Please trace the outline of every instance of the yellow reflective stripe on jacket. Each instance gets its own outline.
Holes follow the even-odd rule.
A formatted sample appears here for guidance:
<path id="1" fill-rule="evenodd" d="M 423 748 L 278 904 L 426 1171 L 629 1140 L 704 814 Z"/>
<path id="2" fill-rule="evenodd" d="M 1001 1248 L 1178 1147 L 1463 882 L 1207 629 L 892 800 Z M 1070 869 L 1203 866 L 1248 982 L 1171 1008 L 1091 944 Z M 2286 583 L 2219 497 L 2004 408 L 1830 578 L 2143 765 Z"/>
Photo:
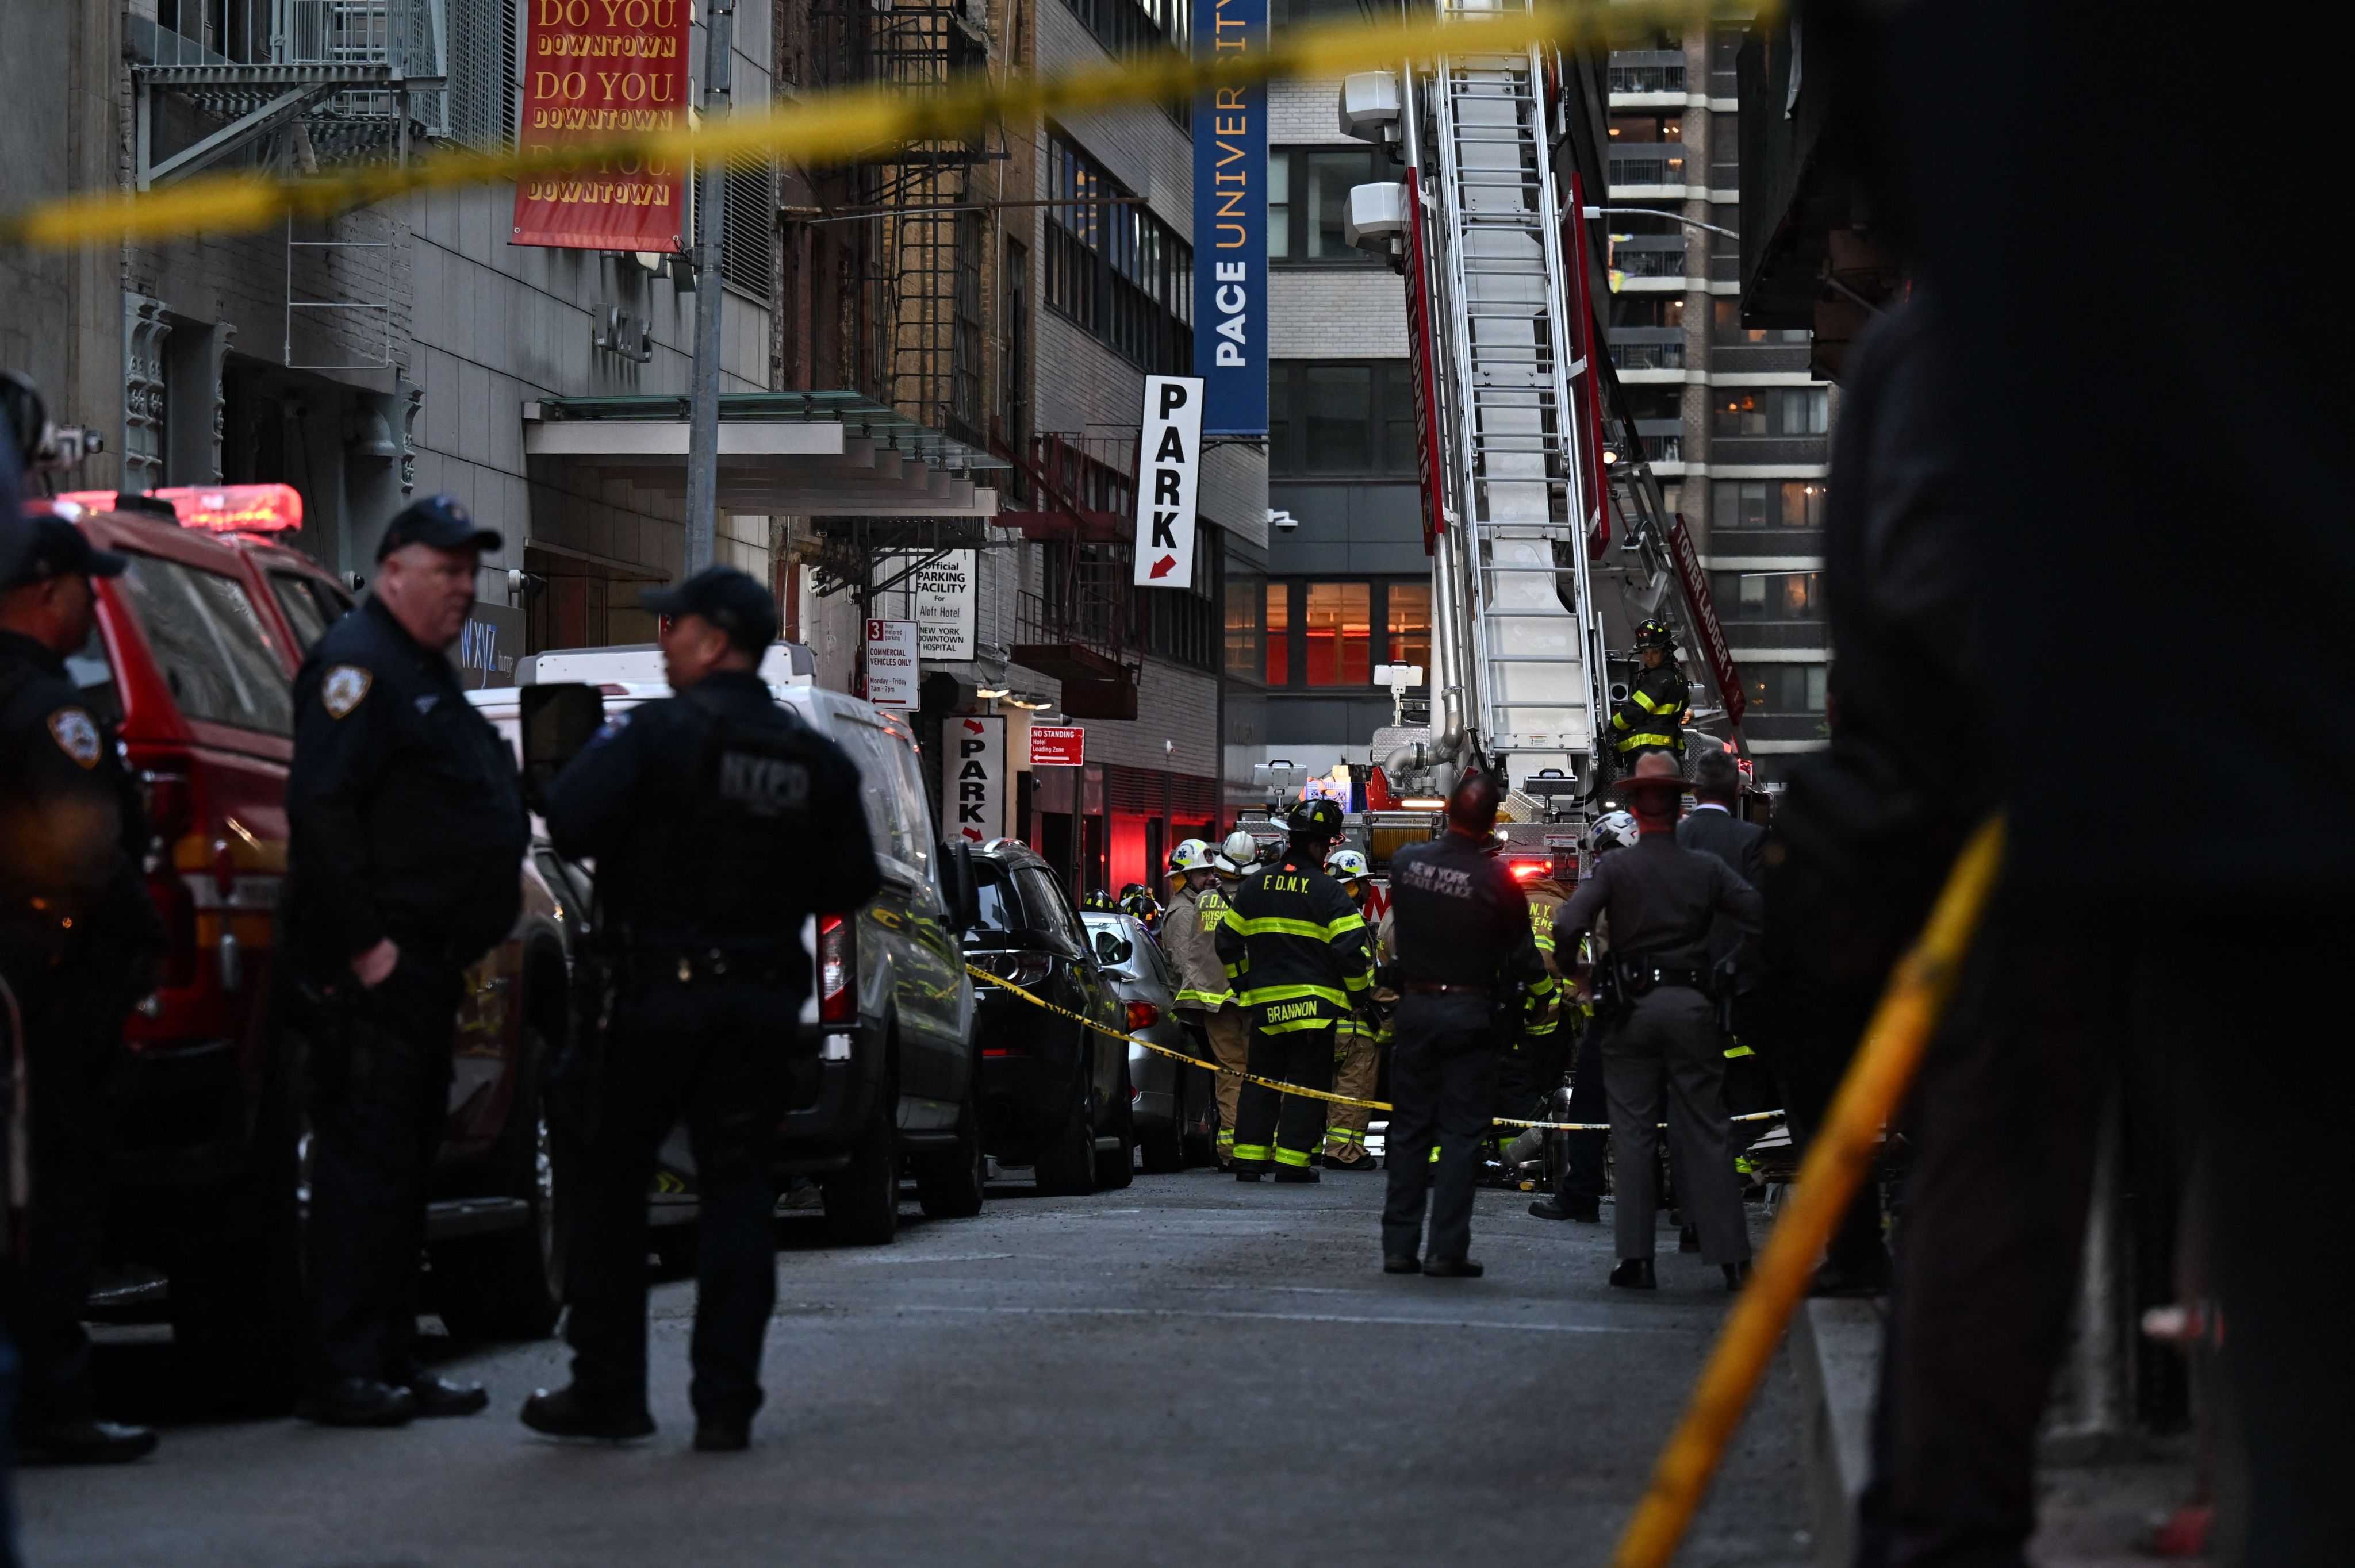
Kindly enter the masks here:
<path id="1" fill-rule="evenodd" d="M 1274 1034 L 1315 1029 L 1330 1029 L 1336 1022 L 1330 1017 L 1313 1017 L 1257 1025 L 1258 1032 L 1264 1034 Z"/>
<path id="2" fill-rule="evenodd" d="M 1663 705 L 1655 702 L 1638 687 L 1631 691 L 1629 694 L 1631 700 L 1648 714 L 1657 714 L 1662 711 Z"/>
<path id="3" fill-rule="evenodd" d="M 1238 918 L 1230 911 L 1225 920 L 1226 927 L 1244 938 L 1269 935 L 1290 935 L 1328 943 L 1351 931 L 1364 930 L 1362 916 L 1354 915 L 1326 924 L 1279 916 L 1261 916 L 1246 919 Z"/>
<path id="4" fill-rule="evenodd" d="M 1753 1049 L 1744 1044 L 1737 1044 L 1724 1050 L 1723 1055 L 1729 1059 L 1752 1056 L 1755 1054 Z"/>
<path id="5" fill-rule="evenodd" d="M 1616 749 L 1624 751 L 1646 745 L 1670 747 L 1676 745 L 1675 737 L 1668 734 L 1657 733 L 1630 734 L 1615 742 Z"/>
<path id="6" fill-rule="evenodd" d="M 1240 1000 L 1244 1006 L 1262 1006 L 1291 1000 L 1312 997 L 1329 1001 L 1338 1008 L 1347 1009 L 1351 1005 L 1348 997 L 1341 991 L 1311 983 L 1297 983 L 1262 987 L 1241 993 Z"/>
<path id="7" fill-rule="evenodd" d="M 1188 987 L 1174 992 L 1174 1001 L 1179 1004 L 1194 1003 L 1213 1009 L 1234 1002 L 1235 998 L 1231 989 L 1214 993 Z"/>

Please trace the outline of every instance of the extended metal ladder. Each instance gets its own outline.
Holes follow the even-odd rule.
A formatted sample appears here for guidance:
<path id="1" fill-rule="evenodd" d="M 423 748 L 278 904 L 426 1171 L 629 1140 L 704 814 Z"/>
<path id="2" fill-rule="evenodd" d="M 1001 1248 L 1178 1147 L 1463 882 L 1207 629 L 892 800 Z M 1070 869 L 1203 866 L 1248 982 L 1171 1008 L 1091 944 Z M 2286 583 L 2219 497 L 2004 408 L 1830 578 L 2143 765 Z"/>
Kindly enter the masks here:
<path id="1" fill-rule="evenodd" d="M 1570 383 L 1589 367 L 1572 361 L 1558 204 L 1549 164 L 1540 49 L 1449 56 L 1437 60 L 1422 93 L 1428 153 L 1439 174 L 1433 267 L 1446 334 L 1438 372 L 1454 384 L 1442 402 L 1455 418 L 1448 484 L 1467 535 L 1463 567 L 1470 583 L 1472 684 L 1466 709 L 1479 746 L 1518 783 L 1541 768 L 1593 777 L 1603 667 L 1602 627 L 1589 591 L 1577 411 Z M 1471 21 L 1529 0 L 1439 1 L 1443 19 Z"/>

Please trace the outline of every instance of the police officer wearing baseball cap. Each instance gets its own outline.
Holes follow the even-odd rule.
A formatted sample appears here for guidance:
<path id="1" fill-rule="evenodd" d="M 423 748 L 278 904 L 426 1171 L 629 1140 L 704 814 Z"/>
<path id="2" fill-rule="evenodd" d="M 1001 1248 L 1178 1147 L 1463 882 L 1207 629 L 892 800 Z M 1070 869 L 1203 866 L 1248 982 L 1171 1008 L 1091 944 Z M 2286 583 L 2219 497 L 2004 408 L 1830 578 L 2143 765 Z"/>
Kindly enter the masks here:
<path id="1" fill-rule="evenodd" d="M 596 862 L 610 992 L 570 1257 L 571 1384 L 533 1395 L 520 1414 L 527 1426 L 557 1436 L 623 1439 L 654 1432 L 646 1397 L 646 1196 L 661 1141 L 685 1118 L 699 1183 L 697 1319 L 690 1350 L 698 1451 L 742 1450 L 762 1397 L 759 1360 L 774 1298 L 774 1180 L 769 1150 L 787 1105 L 791 1061 L 811 973 L 800 930 L 810 916 L 856 916 L 881 885 L 855 766 L 844 751 L 774 699 L 757 672 L 778 625 L 773 599 L 744 572 L 715 567 L 641 600 L 665 618 L 659 636 L 672 696 L 615 714 L 549 786 L 543 810 L 558 851 Z"/>
<path id="2" fill-rule="evenodd" d="M 103 1463 L 137 1458 L 156 1446 L 153 1432 L 96 1420 L 82 1313 L 99 1256 L 108 1187 L 104 1084 L 115 1063 L 129 1008 L 152 989 L 164 936 L 142 880 L 151 833 L 139 792 L 123 762 L 106 701 L 78 685 L 64 660 L 84 647 L 97 625 L 94 579 L 123 573 L 127 558 L 93 546 L 74 523 L 52 514 L 20 519 L 11 512 L 10 568 L 0 589 L 0 967 L 22 1017 L 32 1201 L 8 1326 L 23 1361 L 16 1437 L 20 1455 L 39 1463 Z"/>
<path id="3" fill-rule="evenodd" d="M 481 552 L 502 543 L 453 497 L 440 494 L 406 506 L 385 529 L 369 597 L 316 642 L 294 679 L 295 743 L 286 800 L 291 829 L 288 935 L 297 997 L 310 1004 L 313 1156 L 307 1276 L 306 1419 L 333 1425 L 393 1425 L 416 1416 L 468 1415 L 485 1406 L 485 1391 L 430 1374 L 413 1351 L 428 1176 L 442 1138 L 464 972 L 506 937 L 520 913 L 521 865 L 530 832 L 511 748 L 467 702 L 447 654 L 472 615 Z"/>

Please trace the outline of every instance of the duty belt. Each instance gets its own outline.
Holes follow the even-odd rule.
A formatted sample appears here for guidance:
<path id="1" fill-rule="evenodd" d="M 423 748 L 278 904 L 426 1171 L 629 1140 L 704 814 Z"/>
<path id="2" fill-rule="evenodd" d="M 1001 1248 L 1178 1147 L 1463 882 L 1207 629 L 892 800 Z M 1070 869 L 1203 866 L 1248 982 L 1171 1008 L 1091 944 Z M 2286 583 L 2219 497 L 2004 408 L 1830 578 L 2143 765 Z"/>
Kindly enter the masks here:
<path id="1" fill-rule="evenodd" d="M 1625 977 L 1631 990 L 1639 995 L 1661 987 L 1680 987 L 1708 992 L 1711 990 L 1709 971 L 1689 968 L 1674 969 L 1631 963 L 1626 969 Z"/>
<path id="2" fill-rule="evenodd" d="M 729 953 L 721 948 L 692 949 L 660 948 L 635 948 L 624 951 L 623 971 L 631 980 L 669 980 L 683 984 L 715 981 L 784 984 L 792 978 L 786 960 L 778 957 Z"/>

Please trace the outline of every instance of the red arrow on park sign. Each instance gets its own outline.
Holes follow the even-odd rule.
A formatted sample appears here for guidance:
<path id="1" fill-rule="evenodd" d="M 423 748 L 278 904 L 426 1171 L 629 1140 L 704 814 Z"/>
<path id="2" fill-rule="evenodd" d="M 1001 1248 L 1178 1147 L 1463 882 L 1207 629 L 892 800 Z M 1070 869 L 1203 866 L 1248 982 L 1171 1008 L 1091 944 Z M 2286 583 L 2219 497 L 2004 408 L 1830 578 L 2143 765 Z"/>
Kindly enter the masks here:
<path id="1" fill-rule="evenodd" d="M 1149 567 L 1148 577 L 1157 579 L 1164 577 L 1173 570 L 1176 563 L 1174 555 L 1166 555 Z"/>

